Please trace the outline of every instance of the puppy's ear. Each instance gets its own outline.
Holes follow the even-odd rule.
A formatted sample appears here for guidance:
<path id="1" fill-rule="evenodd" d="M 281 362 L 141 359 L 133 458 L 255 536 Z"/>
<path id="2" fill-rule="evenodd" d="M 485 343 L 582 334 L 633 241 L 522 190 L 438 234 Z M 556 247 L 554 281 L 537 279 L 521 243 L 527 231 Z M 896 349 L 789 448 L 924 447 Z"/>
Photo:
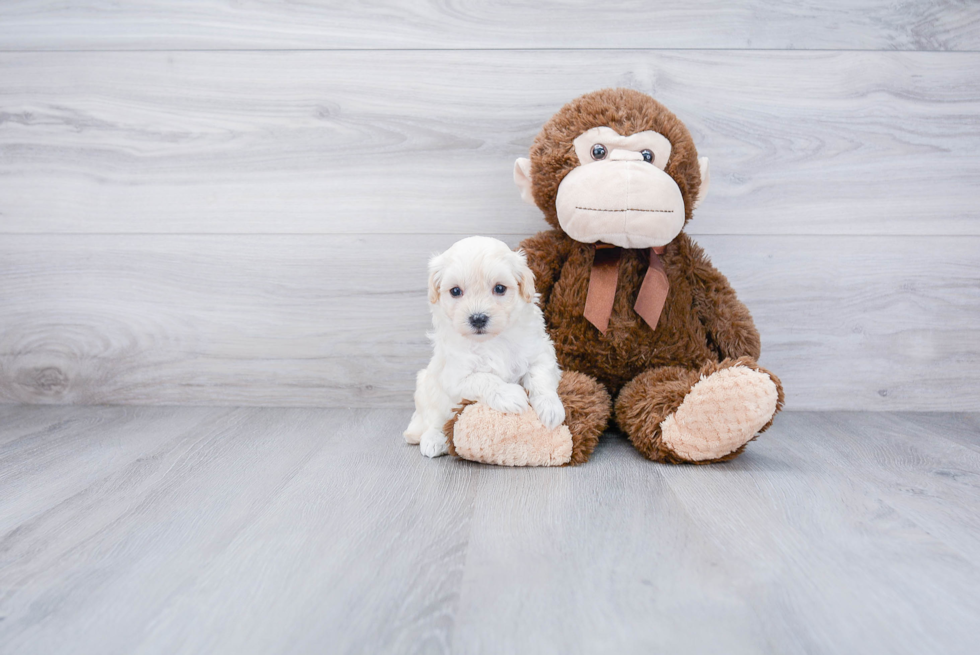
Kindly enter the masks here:
<path id="1" fill-rule="evenodd" d="M 521 250 L 515 251 L 515 269 L 514 274 L 518 284 L 518 290 L 522 298 L 527 302 L 533 302 L 536 292 L 533 273 L 527 264 L 525 253 Z"/>
<path id="2" fill-rule="evenodd" d="M 445 259 L 444 255 L 435 255 L 429 260 L 428 269 L 429 273 L 428 290 L 428 296 L 430 303 L 434 304 L 438 302 L 441 291 L 441 286 L 445 264 Z"/>

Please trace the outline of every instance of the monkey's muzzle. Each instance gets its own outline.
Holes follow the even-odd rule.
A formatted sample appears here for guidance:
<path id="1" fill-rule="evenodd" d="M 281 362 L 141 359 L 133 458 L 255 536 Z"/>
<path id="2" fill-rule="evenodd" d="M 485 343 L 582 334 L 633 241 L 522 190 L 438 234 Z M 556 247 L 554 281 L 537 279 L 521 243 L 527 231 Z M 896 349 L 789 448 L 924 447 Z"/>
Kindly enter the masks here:
<path id="1" fill-rule="evenodd" d="M 579 167 L 570 172 L 560 183 L 556 200 L 557 216 L 562 229 L 575 240 L 586 243 L 604 242 L 625 248 L 646 248 L 663 246 L 673 240 L 683 227 L 685 216 L 684 201 L 679 187 L 667 173 L 644 161 L 612 159 Z"/>

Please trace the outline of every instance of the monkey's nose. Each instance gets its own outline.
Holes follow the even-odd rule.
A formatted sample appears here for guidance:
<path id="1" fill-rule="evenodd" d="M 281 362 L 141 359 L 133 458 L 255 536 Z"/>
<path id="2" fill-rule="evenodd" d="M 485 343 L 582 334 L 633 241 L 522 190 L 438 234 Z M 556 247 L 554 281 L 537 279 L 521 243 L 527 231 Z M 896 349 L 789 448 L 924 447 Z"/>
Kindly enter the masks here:
<path id="1" fill-rule="evenodd" d="M 625 149 L 613 149 L 608 158 L 611 161 L 623 161 L 636 160 L 643 161 L 643 156 L 638 152 Z"/>
<path id="2" fill-rule="evenodd" d="M 468 321 L 471 326 L 476 329 L 481 329 L 485 327 L 489 320 L 489 317 L 485 314 L 479 313 L 477 314 L 473 314 L 469 316 Z"/>

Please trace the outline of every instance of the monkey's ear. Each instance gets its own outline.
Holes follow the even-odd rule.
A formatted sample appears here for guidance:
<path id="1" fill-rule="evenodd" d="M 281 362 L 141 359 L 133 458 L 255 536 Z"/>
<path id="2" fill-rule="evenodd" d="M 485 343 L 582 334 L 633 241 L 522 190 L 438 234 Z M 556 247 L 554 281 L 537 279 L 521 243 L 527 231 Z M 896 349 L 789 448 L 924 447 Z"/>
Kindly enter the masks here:
<path id="1" fill-rule="evenodd" d="M 517 250 L 518 262 L 515 272 L 515 276 L 518 284 L 518 291 L 522 298 L 527 302 L 533 302 L 536 292 L 533 273 L 527 264 L 526 255 L 522 250 Z"/>
<path id="2" fill-rule="evenodd" d="M 706 195 L 710 184 L 710 179 L 709 162 L 707 157 L 702 157 L 698 158 L 699 164 L 701 181 L 697 198 L 694 204 L 695 208 L 702 202 Z"/>
<path id="3" fill-rule="evenodd" d="M 438 302 L 441 291 L 441 286 L 444 268 L 444 257 L 441 255 L 436 255 L 431 258 L 429 262 L 428 298 L 430 303 L 434 304 Z"/>
<path id="4" fill-rule="evenodd" d="M 514 180 L 521 192 L 521 197 L 527 204 L 535 205 L 532 192 L 531 171 L 531 161 L 527 158 L 518 158 L 515 163 L 514 170 Z"/>

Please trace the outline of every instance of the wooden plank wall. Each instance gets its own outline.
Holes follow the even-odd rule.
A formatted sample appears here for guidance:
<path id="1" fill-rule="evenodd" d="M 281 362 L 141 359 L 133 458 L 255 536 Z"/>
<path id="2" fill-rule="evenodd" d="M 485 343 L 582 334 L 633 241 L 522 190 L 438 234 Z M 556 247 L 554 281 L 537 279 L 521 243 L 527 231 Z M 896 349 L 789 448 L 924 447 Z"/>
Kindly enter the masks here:
<path id="1" fill-rule="evenodd" d="M 545 226 L 537 210 L 521 203 L 511 180 L 512 161 L 525 153 L 539 127 L 565 102 L 588 89 L 626 85 L 655 95 L 683 119 L 712 163 L 712 189 L 689 228 L 752 309 L 764 338 L 763 362 L 784 377 L 790 409 L 979 410 L 980 401 L 980 4 L 956 2 L 766 2 L 568 3 L 372 3 L 369 9 L 352 4 L 207 1 L 120 3 L 92 0 L 73 3 L 7 2 L 0 4 L 0 402 L 409 406 L 413 372 L 427 360 L 424 260 L 465 234 L 492 234 L 513 244 Z"/>

